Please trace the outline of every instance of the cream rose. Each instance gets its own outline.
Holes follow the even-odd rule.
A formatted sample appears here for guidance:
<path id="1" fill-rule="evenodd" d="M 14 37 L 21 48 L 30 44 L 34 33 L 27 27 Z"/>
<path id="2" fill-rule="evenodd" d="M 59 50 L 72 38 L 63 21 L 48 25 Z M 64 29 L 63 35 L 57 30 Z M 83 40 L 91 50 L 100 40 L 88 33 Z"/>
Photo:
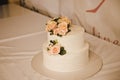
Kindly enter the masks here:
<path id="1" fill-rule="evenodd" d="M 66 24 L 71 24 L 71 21 L 66 17 L 60 17 L 62 18 L 58 20 L 59 23 L 64 22 L 68 23 Z"/>
<path id="2" fill-rule="evenodd" d="M 56 44 L 57 45 L 52 46 L 50 50 L 50 54 L 59 54 L 60 52 L 60 45 Z"/>
<path id="3" fill-rule="evenodd" d="M 58 34 L 63 35 L 64 35 L 68 32 L 67 23 L 65 22 L 63 22 L 58 25 L 59 30 Z"/>
<path id="4" fill-rule="evenodd" d="M 59 28 L 56 28 L 53 30 L 53 34 L 56 35 L 59 33 Z"/>
<path id="5" fill-rule="evenodd" d="M 46 26 L 46 31 L 50 31 L 54 29 L 55 27 L 56 29 L 57 23 L 54 21 L 49 21 Z"/>

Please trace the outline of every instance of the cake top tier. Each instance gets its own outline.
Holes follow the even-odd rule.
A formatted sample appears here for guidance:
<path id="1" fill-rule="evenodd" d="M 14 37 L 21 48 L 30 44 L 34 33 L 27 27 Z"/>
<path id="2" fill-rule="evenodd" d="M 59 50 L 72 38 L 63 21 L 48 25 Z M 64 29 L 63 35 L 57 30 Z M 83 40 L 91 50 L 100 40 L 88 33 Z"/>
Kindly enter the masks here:
<path id="1" fill-rule="evenodd" d="M 51 33 L 49 34 L 52 35 L 56 35 L 62 37 L 60 36 L 64 36 L 71 31 L 70 26 L 71 28 L 71 20 L 66 17 L 57 17 L 59 18 L 54 18 L 50 20 L 46 23 L 46 31 Z"/>

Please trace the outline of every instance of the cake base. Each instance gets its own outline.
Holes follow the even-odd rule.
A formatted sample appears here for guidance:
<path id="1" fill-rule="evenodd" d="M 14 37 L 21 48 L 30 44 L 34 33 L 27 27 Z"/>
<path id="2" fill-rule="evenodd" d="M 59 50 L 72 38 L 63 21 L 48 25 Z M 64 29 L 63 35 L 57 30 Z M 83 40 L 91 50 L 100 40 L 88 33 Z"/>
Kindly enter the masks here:
<path id="1" fill-rule="evenodd" d="M 43 58 L 42 53 L 40 53 L 34 56 L 32 60 L 31 64 L 34 70 L 42 75 L 52 78 L 58 80 L 81 80 L 85 79 L 94 75 L 99 71 L 101 70 L 102 66 L 102 59 L 96 54 L 90 51 L 90 61 L 89 62 L 86 66 L 85 65 L 83 69 L 77 71 L 71 72 L 57 72 L 47 69 L 43 64 Z"/>

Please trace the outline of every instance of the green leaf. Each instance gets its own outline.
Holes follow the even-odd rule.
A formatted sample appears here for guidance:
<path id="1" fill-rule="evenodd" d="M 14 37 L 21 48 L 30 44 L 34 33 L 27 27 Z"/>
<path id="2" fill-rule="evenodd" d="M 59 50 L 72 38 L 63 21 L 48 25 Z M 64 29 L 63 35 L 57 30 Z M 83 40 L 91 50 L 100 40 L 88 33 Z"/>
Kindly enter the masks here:
<path id="1" fill-rule="evenodd" d="M 59 16 L 57 19 L 56 17 L 53 21 L 57 22 L 60 18 Z"/>
<path id="2" fill-rule="evenodd" d="M 69 32 L 72 30 L 68 29 L 68 33 Z"/>
<path id="3" fill-rule="evenodd" d="M 62 37 L 62 35 L 58 34 L 57 35 L 57 36 Z"/>
<path id="4" fill-rule="evenodd" d="M 58 43 L 58 41 L 56 40 L 50 40 L 50 44 L 51 43 L 54 45 Z"/>
<path id="5" fill-rule="evenodd" d="M 53 35 L 53 30 L 48 31 L 50 32 L 50 35 Z"/>
<path id="6" fill-rule="evenodd" d="M 72 25 L 68 24 L 68 28 L 70 28 L 70 26 Z"/>
<path id="7" fill-rule="evenodd" d="M 63 55 L 67 54 L 66 53 L 66 49 L 65 51 L 64 47 L 61 47 L 60 49 L 60 53 L 58 54 Z"/>
<path id="8" fill-rule="evenodd" d="M 51 49 L 47 48 L 47 52 L 48 51 Z"/>

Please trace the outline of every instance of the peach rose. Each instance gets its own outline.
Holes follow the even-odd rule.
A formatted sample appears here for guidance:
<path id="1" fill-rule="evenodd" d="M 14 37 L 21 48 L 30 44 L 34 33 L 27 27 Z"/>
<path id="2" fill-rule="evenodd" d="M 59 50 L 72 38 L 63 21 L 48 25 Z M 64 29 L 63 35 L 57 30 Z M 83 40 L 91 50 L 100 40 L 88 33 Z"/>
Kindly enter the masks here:
<path id="1" fill-rule="evenodd" d="M 59 23 L 64 22 L 68 23 L 66 24 L 71 24 L 71 21 L 66 17 L 60 17 L 62 18 L 58 20 Z"/>
<path id="2" fill-rule="evenodd" d="M 51 54 L 59 54 L 60 52 L 60 45 L 57 44 L 55 45 L 52 47 L 51 46 L 50 53 Z"/>
<path id="3" fill-rule="evenodd" d="M 49 31 L 53 29 L 57 26 L 57 23 L 54 21 L 49 21 L 46 26 L 46 31 Z"/>
<path id="4" fill-rule="evenodd" d="M 53 34 L 56 35 L 59 33 L 59 28 L 56 28 L 53 30 Z"/>
<path id="5" fill-rule="evenodd" d="M 59 31 L 58 33 L 61 35 L 65 35 L 68 31 L 67 24 L 66 22 L 63 22 L 58 25 Z"/>

